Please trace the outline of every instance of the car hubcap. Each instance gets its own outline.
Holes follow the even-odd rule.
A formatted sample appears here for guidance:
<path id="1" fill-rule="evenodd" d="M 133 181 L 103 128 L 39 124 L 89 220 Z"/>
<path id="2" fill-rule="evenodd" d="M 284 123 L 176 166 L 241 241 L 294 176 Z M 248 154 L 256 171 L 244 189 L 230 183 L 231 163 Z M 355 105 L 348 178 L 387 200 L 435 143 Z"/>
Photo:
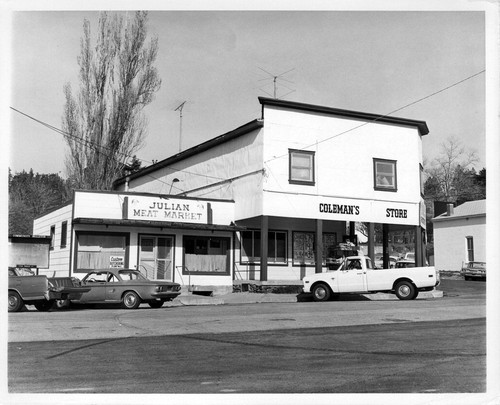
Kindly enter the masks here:
<path id="1" fill-rule="evenodd" d="M 14 308 L 17 304 L 17 298 L 14 296 L 9 296 L 8 298 L 8 302 L 9 308 Z"/>
<path id="2" fill-rule="evenodd" d="M 401 295 L 404 296 L 408 296 L 410 294 L 410 290 L 409 286 L 405 285 L 401 286 L 399 290 Z"/>
<path id="3" fill-rule="evenodd" d="M 131 294 L 130 294 L 125 297 L 125 302 L 127 306 L 133 306 L 135 304 L 136 300 L 135 296 Z"/>
<path id="4" fill-rule="evenodd" d="M 326 293 L 325 289 L 320 287 L 315 290 L 315 294 L 316 298 L 320 299 L 324 299 L 326 295 Z"/>

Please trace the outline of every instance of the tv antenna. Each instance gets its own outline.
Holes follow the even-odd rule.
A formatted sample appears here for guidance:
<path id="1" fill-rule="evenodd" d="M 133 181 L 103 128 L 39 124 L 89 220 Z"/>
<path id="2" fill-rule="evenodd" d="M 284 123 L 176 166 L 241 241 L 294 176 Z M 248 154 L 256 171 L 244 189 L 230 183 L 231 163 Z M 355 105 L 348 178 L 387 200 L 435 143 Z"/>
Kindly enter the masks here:
<path id="1" fill-rule="evenodd" d="M 296 91 L 297 90 L 293 89 L 282 83 L 283 81 L 294 85 L 294 82 L 282 77 L 296 69 L 293 68 L 277 75 L 273 74 L 262 68 L 258 67 L 261 70 L 270 76 L 258 81 L 268 81 L 272 78 L 273 88 L 273 94 L 271 94 L 263 88 L 258 88 L 270 96 L 276 99 L 284 97 Z M 278 90 L 278 79 L 280 82 L 280 86 L 284 87 L 289 90 L 289 92 L 277 98 Z"/>
<path id="2" fill-rule="evenodd" d="M 179 111 L 180 116 L 180 120 L 179 139 L 179 152 L 181 152 L 182 148 L 182 126 L 183 110 L 184 106 L 187 101 L 183 101 L 179 106 L 174 109 L 174 111 Z"/>

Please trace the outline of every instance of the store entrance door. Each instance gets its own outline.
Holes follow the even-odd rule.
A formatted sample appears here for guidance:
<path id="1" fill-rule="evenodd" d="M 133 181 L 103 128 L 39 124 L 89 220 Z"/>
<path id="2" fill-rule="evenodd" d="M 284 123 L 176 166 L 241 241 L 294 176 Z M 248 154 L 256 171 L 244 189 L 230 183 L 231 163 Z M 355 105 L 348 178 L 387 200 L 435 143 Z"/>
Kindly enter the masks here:
<path id="1" fill-rule="evenodd" d="M 139 271 L 150 279 L 157 279 L 173 281 L 173 268 L 172 264 L 173 260 L 173 254 L 174 236 L 140 236 L 139 263 Z"/>

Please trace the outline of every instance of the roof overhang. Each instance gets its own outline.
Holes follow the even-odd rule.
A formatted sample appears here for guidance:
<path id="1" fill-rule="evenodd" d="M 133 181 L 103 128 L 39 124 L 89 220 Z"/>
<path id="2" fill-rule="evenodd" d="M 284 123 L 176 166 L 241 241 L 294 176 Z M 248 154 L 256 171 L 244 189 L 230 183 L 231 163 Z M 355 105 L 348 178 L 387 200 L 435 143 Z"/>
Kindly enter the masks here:
<path id="1" fill-rule="evenodd" d="M 181 229 L 196 230 L 219 231 L 231 231 L 229 232 L 245 230 L 246 228 L 241 226 L 231 225 L 201 224 L 176 222 L 158 221 L 137 220 L 117 219 L 87 218 L 75 218 L 71 223 L 80 225 L 109 226 L 141 227 L 146 227 L 166 229 Z"/>
<path id="2" fill-rule="evenodd" d="M 263 97 L 259 97 L 259 101 L 263 107 L 266 105 L 303 111 L 313 112 L 362 120 L 397 125 L 416 127 L 419 131 L 420 135 L 427 135 L 429 130 L 425 121 L 416 120 L 376 114 L 328 107 L 289 101 Z M 262 117 L 264 120 L 264 115 L 262 112 Z"/>

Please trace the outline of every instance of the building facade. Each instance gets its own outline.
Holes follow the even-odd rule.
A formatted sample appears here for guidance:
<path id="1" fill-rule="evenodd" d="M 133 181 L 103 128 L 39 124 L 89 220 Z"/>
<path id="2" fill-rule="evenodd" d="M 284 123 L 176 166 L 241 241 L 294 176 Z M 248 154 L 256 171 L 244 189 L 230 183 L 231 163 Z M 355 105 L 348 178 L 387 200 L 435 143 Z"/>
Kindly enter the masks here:
<path id="1" fill-rule="evenodd" d="M 356 222 L 368 223 L 368 239 L 372 241 L 374 223 L 384 224 L 384 255 L 388 261 L 388 236 L 392 230 L 414 232 L 417 265 L 423 263 L 425 224 L 422 171 L 422 137 L 428 133 L 426 122 L 265 98 L 259 98 L 262 108 L 261 117 L 231 131 L 115 181 L 112 193 L 77 192 L 71 206 L 72 241 L 69 254 L 69 272 L 76 273 L 97 265 L 111 265 L 111 255 L 118 265 L 149 269 L 154 277 L 164 277 L 159 259 L 167 250 L 172 252 L 170 277 L 178 282 L 190 278 L 189 285 L 230 286 L 234 280 L 299 280 L 307 274 L 322 271 L 338 253 L 339 244 L 355 241 L 354 226 Z M 100 241 L 122 247 L 101 262 L 93 262 L 89 253 L 84 254 L 83 245 L 95 250 Z M 35 221 L 36 232 L 43 234 L 52 226 L 54 212 Z M 189 203 L 189 208 L 172 216 L 173 207 L 181 208 Z M 373 256 L 374 248 L 369 242 L 368 253 Z M 203 208 L 195 212 L 193 203 Z M 129 211 L 134 203 L 137 210 Z"/>
<path id="2" fill-rule="evenodd" d="M 480 200 L 476 201 L 470 201 L 453 208 L 453 204 L 448 204 L 448 211 L 434 218 L 433 217 L 434 231 L 435 268 L 438 270 L 451 271 L 460 271 L 464 263 L 473 261 L 486 262 L 486 200 Z"/>

